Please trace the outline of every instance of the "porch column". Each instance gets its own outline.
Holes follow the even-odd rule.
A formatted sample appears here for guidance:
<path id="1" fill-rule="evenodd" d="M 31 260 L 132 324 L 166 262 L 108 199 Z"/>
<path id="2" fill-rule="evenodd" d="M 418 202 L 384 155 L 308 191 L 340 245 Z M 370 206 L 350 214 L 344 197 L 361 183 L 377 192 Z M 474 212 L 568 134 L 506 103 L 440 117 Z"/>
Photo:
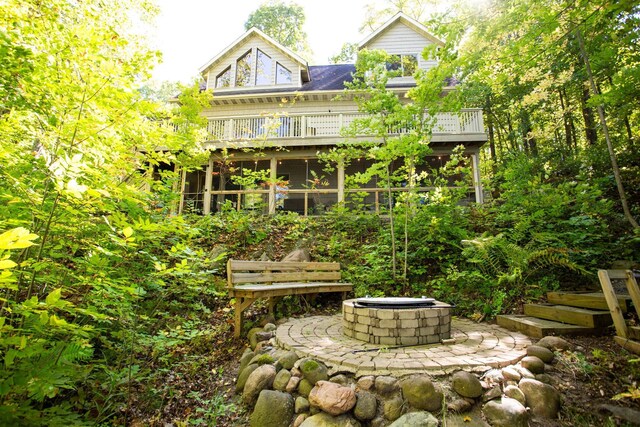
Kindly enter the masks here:
<path id="1" fill-rule="evenodd" d="M 276 210 L 276 190 L 277 168 L 277 161 L 276 157 L 271 157 L 270 162 L 270 181 L 269 190 L 268 213 L 271 215 L 275 214 Z"/>
<path id="2" fill-rule="evenodd" d="M 183 168 L 181 171 L 180 195 L 180 199 L 179 203 L 178 212 L 180 215 L 183 213 L 185 197 L 184 196 L 185 187 L 186 179 L 186 169 Z"/>
<path id="3" fill-rule="evenodd" d="M 337 166 L 337 191 L 338 189 L 337 198 L 337 203 L 343 203 L 345 199 L 345 169 L 344 162 L 340 161 Z"/>
<path id="4" fill-rule="evenodd" d="M 203 214 L 208 215 L 210 214 L 212 191 L 213 162 L 213 154 L 211 153 L 209 157 L 209 161 L 206 169 L 205 176 L 205 185 L 203 199 Z"/>
<path id="5" fill-rule="evenodd" d="M 473 181 L 476 201 L 476 203 L 481 204 L 483 203 L 483 190 L 481 180 L 480 170 L 479 163 L 479 152 L 471 154 L 472 166 Z"/>

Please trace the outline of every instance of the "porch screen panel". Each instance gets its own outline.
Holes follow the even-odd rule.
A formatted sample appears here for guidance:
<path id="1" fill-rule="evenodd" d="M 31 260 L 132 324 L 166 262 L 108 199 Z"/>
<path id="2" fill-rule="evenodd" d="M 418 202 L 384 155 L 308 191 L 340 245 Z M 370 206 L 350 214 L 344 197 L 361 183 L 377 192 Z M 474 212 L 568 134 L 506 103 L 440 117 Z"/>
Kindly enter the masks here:
<path id="1" fill-rule="evenodd" d="M 186 172 L 185 182 L 183 191 L 184 193 L 183 213 L 203 214 L 203 204 L 205 184 L 205 179 L 206 173 L 204 168 L 195 171 Z"/>

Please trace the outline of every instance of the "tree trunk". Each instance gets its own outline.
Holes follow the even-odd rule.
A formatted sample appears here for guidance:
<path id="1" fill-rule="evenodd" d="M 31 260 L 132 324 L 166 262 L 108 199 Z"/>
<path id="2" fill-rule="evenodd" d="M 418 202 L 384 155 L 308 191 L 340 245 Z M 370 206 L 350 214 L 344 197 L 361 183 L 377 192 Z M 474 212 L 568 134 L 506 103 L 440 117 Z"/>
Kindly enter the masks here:
<path id="1" fill-rule="evenodd" d="M 597 141 L 597 133 L 595 128 L 595 124 L 593 116 L 593 112 L 591 108 L 587 106 L 587 102 L 590 97 L 589 89 L 587 87 L 583 87 L 582 94 L 581 102 L 582 106 L 582 112 L 584 121 L 585 129 L 585 134 L 588 145 L 592 146 L 596 145 Z"/>
<path id="2" fill-rule="evenodd" d="M 558 91 L 559 99 L 561 107 L 563 114 L 563 120 L 565 132 L 565 142 L 568 149 L 571 151 L 572 147 L 571 128 L 570 127 L 568 115 L 568 110 L 564 100 L 563 93 L 561 87 Z"/>
<path id="3" fill-rule="evenodd" d="M 487 95 L 486 100 L 487 122 L 487 126 L 489 139 L 490 155 L 493 162 L 492 168 L 495 173 L 497 158 L 494 133 L 493 124 L 493 119 L 491 107 L 491 102 L 490 97 L 491 96 Z"/>
<path id="4" fill-rule="evenodd" d="M 609 133 L 602 103 L 597 105 L 598 114 L 605 138 L 610 157 L 612 167 L 619 195 L 625 217 L 635 230 L 640 227 L 632 215 L 629 209 L 623 184 L 621 178 L 616 156 Z M 592 72 L 588 54 L 586 50 L 583 38 L 580 30 L 577 30 L 577 38 L 582 56 L 585 64 L 585 67 L 592 92 L 597 96 L 599 93 Z"/>

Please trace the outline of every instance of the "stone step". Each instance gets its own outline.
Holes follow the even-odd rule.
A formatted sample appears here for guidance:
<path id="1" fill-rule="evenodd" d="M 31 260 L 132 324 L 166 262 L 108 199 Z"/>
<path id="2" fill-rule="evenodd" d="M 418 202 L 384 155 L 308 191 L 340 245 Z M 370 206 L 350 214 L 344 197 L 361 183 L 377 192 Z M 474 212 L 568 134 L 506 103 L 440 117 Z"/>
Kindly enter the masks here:
<path id="1" fill-rule="evenodd" d="M 585 293 L 557 291 L 559 292 L 547 292 L 547 299 L 550 304 L 562 305 L 576 307 L 608 311 L 609 309 L 603 293 L 599 292 L 583 292 Z M 631 305 L 631 298 L 627 295 L 617 295 L 619 305 L 623 313 L 626 313 L 629 309 Z"/>
<path id="2" fill-rule="evenodd" d="M 600 335 L 604 333 L 605 328 L 590 328 L 582 326 L 567 324 L 550 320 L 536 318 L 524 315 L 500 315 L 496 317 L 498 325 L 514 331 L 518 331 L 532 337 L 539 338 L 549 335 L 584 335 L 588 334 L 595 335 Z"/>
<path id="3" fill-rule="evenodd" d="M 575 325 L 593 328 L 602 328 L 611 325 L 613 322 L 609 311 L 599 311 L 576 307 L 548 304 L 524 304 L 524 315 Z"/>

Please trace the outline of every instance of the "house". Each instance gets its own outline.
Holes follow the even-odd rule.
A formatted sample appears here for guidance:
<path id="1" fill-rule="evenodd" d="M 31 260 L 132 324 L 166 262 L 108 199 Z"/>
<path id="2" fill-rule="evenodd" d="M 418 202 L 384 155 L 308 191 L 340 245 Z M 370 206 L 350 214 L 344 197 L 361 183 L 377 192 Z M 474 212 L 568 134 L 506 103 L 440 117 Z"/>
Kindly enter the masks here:
<path id="1" fill-rule="evenodd" d="M 361 116 L 355 101 L 347 96 L 335 99 L 337 95 L 344 94 L 345 82 L 351 82 L 354 64 L 310 65 L 300 56 L 254 27 L 248 31 L 199 69 L 207 89 L 214 93 L 210 108 L 203 110 L 208 122 L 209 139 L 203 144 L 211 151 L 209 162 L 199 170 L 183 173 L 180 210 L 209 214 L 220 210 L 223 204 L 236 209 L 259 209 L 266 213 L 274 213 L 278 209 L 297 212 L 304 215 L 318 213 L 337 203 L 351 203 L 351 197 L 358 192 L 362 208 L 378 211 L 385 198 L 384 185 L 373 181 L 354 189 L 344 184 L 348 176 L 365 170 L 369 162 L 366 158 L 358 159 L 327 172 L 317 155 L 347 141 L 339 131 Z M 421 53 L 426 46 L 443 43 L 430 34 L 423 25 L 400 12 L 362 41 L 358 48 L 381 49 L 400 58 L 401 75 L 390 79 L 388 87 L 401 96 L 416 83 L 411 75 L 416 68 L 429 69 L 436 62 L 423 59 Z M 483 198 L 479 172 L 479 149 L 487 139 L 480 109 L 466 109 L 458 113 L 439 113 L 430 144 L 434 152 L 423 162 L 434 167 L 447 161 L 453 147 L 463 144 L 473 167 L 473 185 L 469 185 L 469 200 L 481 203 Z M 443 87 L 443 93 L 454 88 Z M 419 191 L 430 191 L 426 186 Z"/>

